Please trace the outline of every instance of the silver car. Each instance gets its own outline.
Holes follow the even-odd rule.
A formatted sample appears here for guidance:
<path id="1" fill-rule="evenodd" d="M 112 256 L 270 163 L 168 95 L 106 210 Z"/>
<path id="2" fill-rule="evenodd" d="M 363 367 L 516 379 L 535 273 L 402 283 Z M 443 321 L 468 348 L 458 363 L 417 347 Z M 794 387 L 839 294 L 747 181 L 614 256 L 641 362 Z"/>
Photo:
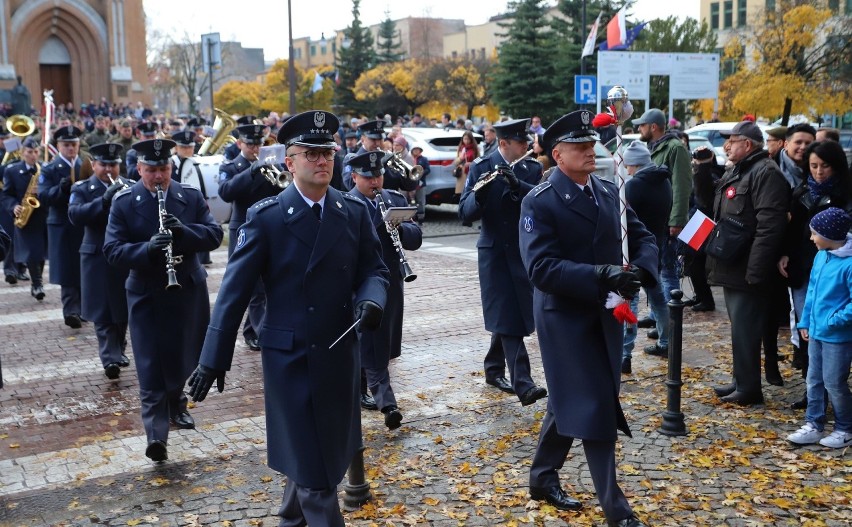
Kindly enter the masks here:
<path id="1" fill-rule="evenodd" d="M 456 157 L 457 152 L 464 130 L 453 130 L 447 131 L 436 128 L 402 128 L 402 133 L 408 143 L 409 151 L 416 146 L 423 149 L 422 155 L 429 161 L 430 173 L 425 179 L 426 185 L 425 189 L 426 203 L 436 205 L 444 203 L 452 203 L 456 184 L 456 180 L 452 174 L 452 164 Z M 482 134 L 473 133 L 474 137 L 479 145 L 483 139 Z"/>

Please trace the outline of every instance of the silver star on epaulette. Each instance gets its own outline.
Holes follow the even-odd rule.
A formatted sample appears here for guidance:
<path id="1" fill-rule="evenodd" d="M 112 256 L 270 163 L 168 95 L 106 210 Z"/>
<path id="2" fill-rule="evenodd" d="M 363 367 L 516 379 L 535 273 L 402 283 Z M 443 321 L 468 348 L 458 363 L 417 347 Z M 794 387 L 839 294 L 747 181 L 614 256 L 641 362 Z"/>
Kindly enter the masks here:
<path id="1" fill-rule="evenodd" d="M 180 193 L 178 193 L 178 197 L 181 197 L 182 199 L 182 194 Z"/>
<path id="2" fill-rule="evenodd" d="M 91 185 L 90 188 L 90 190 L 94 190 L 95 189 L 95 185 Z"/>
<path id="3" fill-rule="evenodd" d="M 570 195 L 566 193 L 565 196 L 566 199 L 570 199 Z"/>
<path id="4" fill-rule="evenodd" d="M 336 205 L 339 207 L 337 208 L 342 208 L 342 204 L 338 201 L 337 200 Z"/>
<path id="5" fill-rule="evenodd" d="M 141 198 L 138 194 L 136 197 L 136 201 L 140 201 Z"/>
<path id="6" fill-rule="evenodd" d="M 291 206 L 288 210 L 288 214 L 292 215 L 294 211 L 294 208 Z"/>

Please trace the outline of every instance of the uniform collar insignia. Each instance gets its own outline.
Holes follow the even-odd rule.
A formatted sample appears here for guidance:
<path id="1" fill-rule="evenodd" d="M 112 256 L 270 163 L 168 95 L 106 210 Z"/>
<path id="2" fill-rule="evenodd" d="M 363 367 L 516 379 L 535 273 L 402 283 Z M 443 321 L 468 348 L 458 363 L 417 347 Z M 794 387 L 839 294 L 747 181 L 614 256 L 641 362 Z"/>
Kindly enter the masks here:
<path id="1" fill-rule="evenodd" d="M 338 208 L 342 208 L 342 204 L 338 201 L 336 201 L 336 206 L 337 204 Z"/>
<path id="2" fill-rule="evenodd" d="M 292 206 L 287 210 L 288 214 L 292 215 L 294 211 L 294 208 Z"/>

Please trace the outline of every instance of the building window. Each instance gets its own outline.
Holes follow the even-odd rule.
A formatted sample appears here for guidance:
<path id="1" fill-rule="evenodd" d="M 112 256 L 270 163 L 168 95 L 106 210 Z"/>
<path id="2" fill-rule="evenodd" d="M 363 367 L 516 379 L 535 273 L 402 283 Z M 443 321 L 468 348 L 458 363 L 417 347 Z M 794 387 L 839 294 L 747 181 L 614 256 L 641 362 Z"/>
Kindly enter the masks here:
<path id="1" fill-rule="evenodd" d="M 294 50 L 294 54 L 296 59 L 301 59 L 302 53 L 302 49 L 300 48 L 298 48 Z"/>
<path id="2" fill-rule="evenodd" d="M 828 5 L 829 9 L 833 12 L 837 12 L 838 11 L 840 6 L 839 4 L 839 0 L 828 0 Z"/>
<path id="3" fill-rule="evenodd" d="M 321 55 L 326 55 L 327 53 L 327 47 L 326 45 L 322 45 L 320 51 Z"/>
<path id="4" fill-rule="evenodd" d="M 336 52 L 336 42 L 332 42 L 331 45 L 332 54 L 335 54 Z"/>
<path id="5" fill-rule="evenodd" d="M 724 3 L 724 8 L 723 17 L 724 15 L 723 24 L 723 29 L 730 29 L 733 25 L 733 0 L 726 0 Z"/>
<path id="6" fill-rule="evenodd" d="M 312 56 L 316 56 L 316 45 L 311 45 L 310 48 L 310 55 Z"/>
<path id="7" fill-rule="evenodd" d="M 712 30 L 719 30 L 719 2 L 715 2 L 710 4 L 710 26 Z"/>
<path id="8" fill-rule="evenodd" d="M 738 0 L 737 17 L 737 23 L 738 27 L 745 27 L 747 24 L 747 0 Z"/>
<path id="9" fill-rule="evenodd" d="M 457 51 L 452 51 L 451 57 L 454 59 L 455 59 L 459 56 L 458 55 Z"/>
<path id="10" fill-rule="evenodd" d="M 765 8 L 767 12 L 772 12 L 776 10 L 776 4 L 775 0 L 766 0 L 766 4 Z"/>
<path id="11" fill-rule="evenodd" d="M 116 86 L 117 90 L 117 96 L 120 97 L 128 97 L 128 86 L 126 85 L 118 85 Z"/>
<path id="12" fill-rule="evenodd" d="M 487 59 L 486 58 L 486 48 L 482 47 L 480 51 L 480 58 L 483 60 Z"/>

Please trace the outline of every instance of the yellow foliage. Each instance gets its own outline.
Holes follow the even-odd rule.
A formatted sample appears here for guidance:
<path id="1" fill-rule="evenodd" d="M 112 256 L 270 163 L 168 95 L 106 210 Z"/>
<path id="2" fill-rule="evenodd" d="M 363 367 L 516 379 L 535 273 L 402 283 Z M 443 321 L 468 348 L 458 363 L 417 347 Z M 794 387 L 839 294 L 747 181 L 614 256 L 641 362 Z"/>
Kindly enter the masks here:
<path id="1" fill-rule="evenodd" d="M 263 89 L 260 83 L 247 81 L 230 81 L 224 85 L 214 94 L 215 106 L 221 109 L 228 113 L 245 115 L 246 114 L 255 113 L 260 105 L 261 96 Z"/>

